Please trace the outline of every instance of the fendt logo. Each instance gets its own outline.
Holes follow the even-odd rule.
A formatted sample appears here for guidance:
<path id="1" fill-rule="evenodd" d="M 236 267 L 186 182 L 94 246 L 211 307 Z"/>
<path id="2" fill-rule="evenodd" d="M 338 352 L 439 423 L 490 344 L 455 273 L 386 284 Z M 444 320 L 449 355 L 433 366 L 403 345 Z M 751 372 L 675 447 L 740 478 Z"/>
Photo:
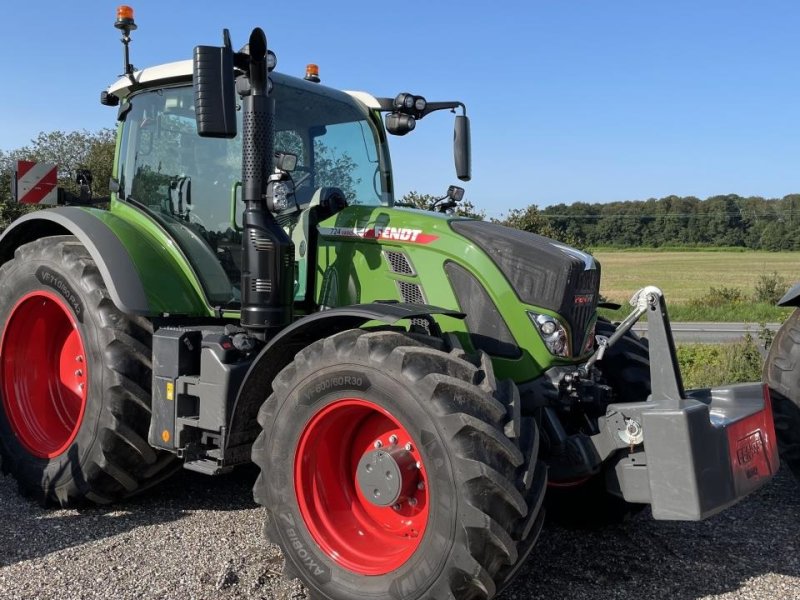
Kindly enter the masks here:
<path id="1" fill-rule="evenodd" d="M 393 227 L 376 225 L 373 230 L 375 238 L 388 240 L 403 241 L 426 244 L 438 239 L 437 236 L 426 234 L 420 229 L 413 229 L 398 227 Z"/>
<path id="2" fill-rule="evenodd" d="M 325 228 L 321 227 L 318 228 L 319 233 L 324 236 L 337 237 L 347 237 L 371 240 L 386 240 L 420 244 L 428 244 L 438 239 L 438 236 L 425 233 L 421 229 L 417 229 L 379 225 L 369 228 L 362 228 L 356 227 L 352 228 L 342 227 Z"/>
<path id="3" fill-rule="evenodd" d="M 744 466 L 750 463 L 760 454 L 764 451 L 764 445 L 761 436 L 761 432 L 759 430 L 742 439 L 737 442 L 736 452 L 737 460 L 740 466 Z"/>

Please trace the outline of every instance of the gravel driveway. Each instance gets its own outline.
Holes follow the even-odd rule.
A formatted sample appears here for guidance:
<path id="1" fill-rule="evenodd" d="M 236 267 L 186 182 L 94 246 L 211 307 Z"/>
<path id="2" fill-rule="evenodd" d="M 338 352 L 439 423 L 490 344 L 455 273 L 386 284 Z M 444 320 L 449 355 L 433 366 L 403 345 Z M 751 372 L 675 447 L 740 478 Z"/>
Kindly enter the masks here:
<path id="1" fill-rule="evenodd" d="M 290 600 L 307 598 L 299 582 L 287 583 L 280 576 L 282 560 L 279 550 L 261 541 L 262 510 L 253 503 L 250 492 L 256 471 L 247 469 L 215 480 L 186 471 L 144 496 L 115 507 L 80 510 L 45 510 L 17 496 L 14 480 L 0 477 L 0 599 L 259 599 Z M 744 599 L 797 600 L 800 596 L 800 487 L 785 470 L 765 489 L 725 513 L 702 523 L 654 522 L 645 514 L 622 526 L 588 534 L 547 527 L 516 584 L 503 595 L 504 600 L 556 599 Z"/>

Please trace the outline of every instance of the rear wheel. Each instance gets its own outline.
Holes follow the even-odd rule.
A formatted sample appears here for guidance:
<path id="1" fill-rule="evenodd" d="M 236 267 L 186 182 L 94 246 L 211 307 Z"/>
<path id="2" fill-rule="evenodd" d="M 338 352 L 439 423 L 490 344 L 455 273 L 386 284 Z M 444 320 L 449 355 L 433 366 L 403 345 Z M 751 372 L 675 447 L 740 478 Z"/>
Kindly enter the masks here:
<path id="1" fill-rule="evenodd" d="M 800 480 L 800 310 L 796 310 L 787 320 L 780 329 L 772 342 L 763 372 L 763 380 L 770 386 L 773 413 L 781 460 Z"/>
<path id="2" fill-rule="evenodd" d="M 258 415 L 263 430 L 253 447 L 253 459 L 262 469 L 254 491 L 257 502 L 268 508 L 267 532 L 271 541 L 280 545 L 286 558 L 285 575 L 300 578 L 316 598 L 343 600 L 397 597 L 406 599 L 491 598 L 510 581 L 519 562 L 527 555 L 540 530 L 546 471 L 537 460 L 538 434 L 534 420 L 522 420 L 515 386 L 496 382 L 487 356 L 469 362 L 460 350 L 446 352 L 440 340 L 396 332 L 351 330 L 309 345 L 273 382 L 274 391 Z"/>
<path id="3" fill-rule="evenodd" d="M 594 529 L 622 522 L 641 511 L 646 505 L 626 502 L 622 497 L 608 491 L 606 479 L 608 475 L 606 466 L 599 474 L 584 480 L 566 482 L 551 482 L 547 497 L 548 503 L 548 517 L 565 527 L 584 529 Z M 601 361 L 597 363 L 607 384 L 612 387 L 615 395 L 614 402 L 645 402 L 650 392 L 649 352 L 647 341 L 628 331 L 615 345 L 610 347 Z M 616 330 L 616 326 L 604 319 L 597 321 L 596 334 L 610 338 Z"/>
<path id="4" fill-rule="evenodd" d="M 13 259 L 0 267 L 0 448 L 3 470 L 17 479 L 21 493 L 64 506 L 88 500 L 104 504 L 133 494 L 171 474 L 175 464 L 171 456 L 156 452 L 147 442 L 150 414 L 150 343 L 153 328 L 147 319 L 123 315 L 112 303 L 98 270 L 85 248 L 73 236 L 47 237 L 19 247 Z"/>

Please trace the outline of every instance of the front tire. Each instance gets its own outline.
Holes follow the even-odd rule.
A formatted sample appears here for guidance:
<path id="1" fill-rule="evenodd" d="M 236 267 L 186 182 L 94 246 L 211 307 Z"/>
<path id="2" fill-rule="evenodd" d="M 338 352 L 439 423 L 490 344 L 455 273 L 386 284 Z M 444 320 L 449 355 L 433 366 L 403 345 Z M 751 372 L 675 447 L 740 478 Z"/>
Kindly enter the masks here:
<path id="1" fill-rule="evenodd" d="M 254 490 L 256 501 L 268 508 L 267 530 L 270 540 L 280 545 L 286 560 L 284 575 L 301 579 L 315 598 L 334 600 L 400 598 L 437 600 L 492 597 L 509 583 L 520 560 L 527 556 L 540 529 L 546 472 L 536 458 L 538 438 L 535 422 L 521 420 L 516 388 L 495 382 L 488 357 L 470 363 L 458 349 L 445 353 L 440 342 L 428 337 L 429 343 L 399 332 L 350 330 L 309 345 L 273 382 L 274 391 L 258 415 L 263 431 L 253 445 L 253 459 L 262 469 Z M 374 471 L 400 477 L 397 486 L 370 478 L 368 466 L 389 465 Z"/>
<path id="2" fill-rule="evenodd" d="M 47 237 L 18 247 L 14 258 L 0 267 L 0 424 L 0 453 L 3 470 L 16 478 L 21 492 L 45 504 L 74 505 L 86 500 L 105 504 L 134 494 L 170 475 L 176 464 L 172 456 L 156 452 L 147 442 L 150 414 L 150 350 L 152 326 L 145 318 L 126 316 L 115 307 L 88 251 L 72 236 Z"/>
<path id="3" fill-rule="evenodd" d="M 795 310 L 778 331 L 770 347 L 763 371 L 763 379 L 770 389 L 775 426 L 781 460 L 792 471 L 796 478 L 800 479 L 800 310 Z"/>

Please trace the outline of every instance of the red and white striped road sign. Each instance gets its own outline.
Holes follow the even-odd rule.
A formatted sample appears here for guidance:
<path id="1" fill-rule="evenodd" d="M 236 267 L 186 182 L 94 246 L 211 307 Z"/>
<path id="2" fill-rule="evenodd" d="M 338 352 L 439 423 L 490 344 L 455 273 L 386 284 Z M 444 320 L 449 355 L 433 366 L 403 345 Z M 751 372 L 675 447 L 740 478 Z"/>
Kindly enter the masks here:
<path id="1" fill-rule="evenodd" d="M 57 166 L 53 164 L 19 160 L 15 172 L 15 186 L 14 195 L 18 202 L 26 204 L 57 205 Z"/>

